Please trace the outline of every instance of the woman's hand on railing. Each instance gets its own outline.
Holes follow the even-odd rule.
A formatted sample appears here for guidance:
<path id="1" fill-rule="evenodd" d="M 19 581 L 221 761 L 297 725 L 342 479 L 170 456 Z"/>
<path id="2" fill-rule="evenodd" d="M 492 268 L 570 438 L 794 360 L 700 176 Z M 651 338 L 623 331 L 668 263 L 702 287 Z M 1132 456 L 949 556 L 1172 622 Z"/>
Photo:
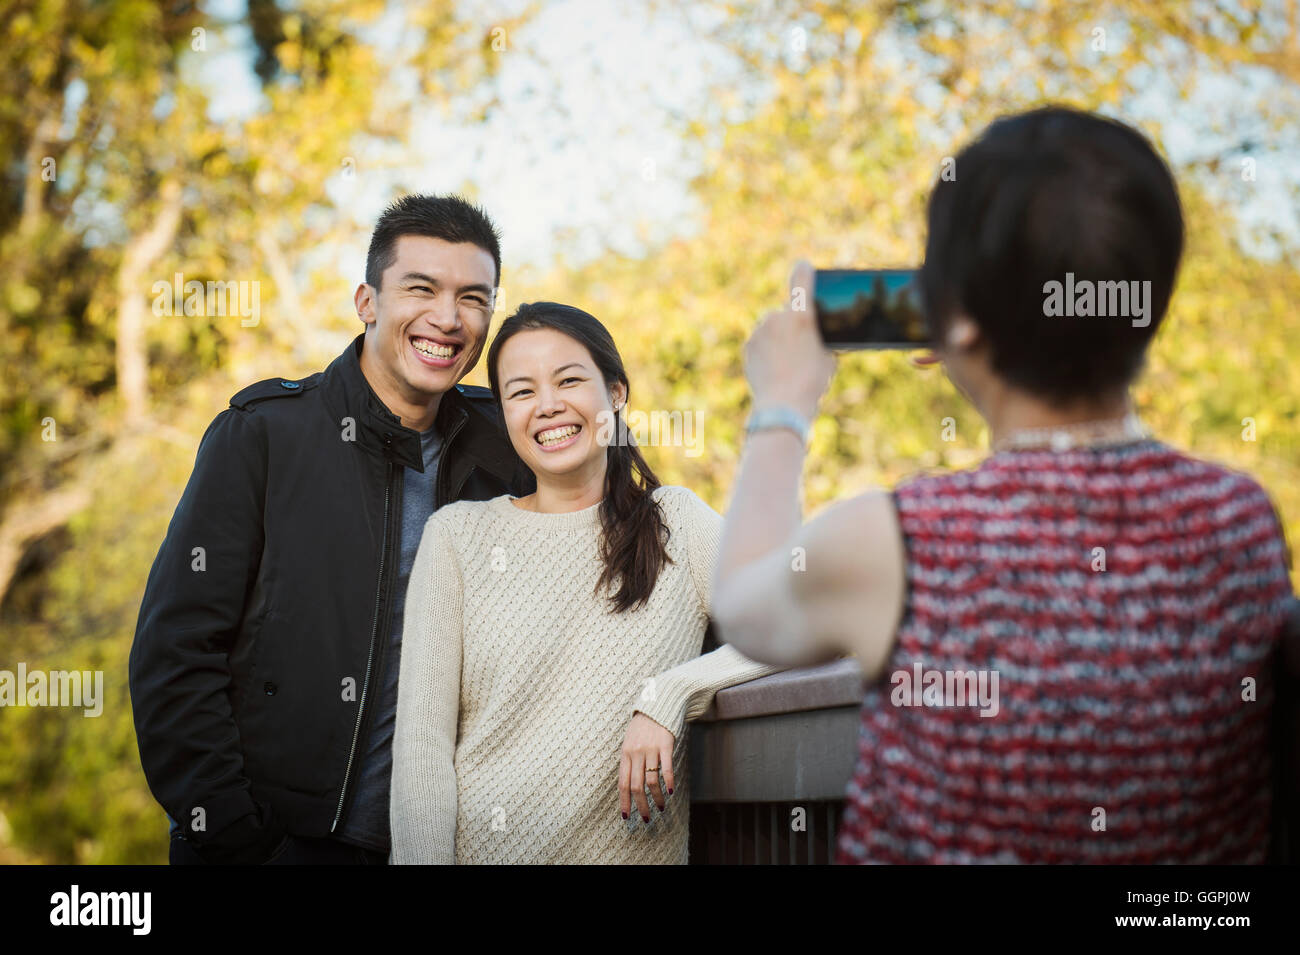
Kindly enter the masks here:
<path id="1" fill-rule="evenodd" d="M 675 740 L 672 733 L 644 714 L 636 712 L 630 722 L 621 751 L 619 773 L 620 810 L 624 819 L 628 819 L 633 797 L 644 822 L 650 822 L 650 810 L 646 795 L 647 785 L 657 808 L 662 812 L 665 808 L 665 782 L 670 795 L 674 788 L 672 761 Z"/>

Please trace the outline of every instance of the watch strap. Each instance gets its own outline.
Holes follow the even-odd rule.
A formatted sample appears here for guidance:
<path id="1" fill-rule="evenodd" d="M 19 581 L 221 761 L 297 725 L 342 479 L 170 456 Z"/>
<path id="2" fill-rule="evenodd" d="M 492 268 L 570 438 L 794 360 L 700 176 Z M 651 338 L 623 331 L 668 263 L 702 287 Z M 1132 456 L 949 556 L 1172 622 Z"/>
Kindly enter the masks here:
<path id="1" fill-rule="evenodd" d="M 772 405 L 755 409 L 750 415 L 745 428 L 746 435 L 762 430 L 781 428 L 789 429 L 795 432 L 803 443 L 807 444 L 811 430 L 811 425 L 805 417 L 789 405 Z"/>

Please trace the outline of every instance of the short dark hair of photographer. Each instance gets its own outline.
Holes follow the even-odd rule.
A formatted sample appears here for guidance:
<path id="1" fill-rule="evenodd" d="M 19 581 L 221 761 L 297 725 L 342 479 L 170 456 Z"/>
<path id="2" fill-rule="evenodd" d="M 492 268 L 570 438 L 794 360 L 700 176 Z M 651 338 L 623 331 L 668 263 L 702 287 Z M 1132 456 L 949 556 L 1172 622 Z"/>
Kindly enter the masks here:
<path id="1" fill-rule="evenodd" d="M 499 286 L 501 269 L 500 236 L 495 226 L 483 210 L 458 196 L 407 195 L 391 203 L 380 216 L 373 231 L 367 256 L 365 281 L 379 291 L 383 273 L 396 259 L 396 240 L 403 235 L 427 236 L 455 243 L 467 242 L 478 246 L 491 254 L 495 268 L 494 284 Z"/>
<path id="2" fill-rule="evenodd" d="M 1064 107 L 1046 107 L 996 120 L 955 158 L 954 178 L 939 180 L 929 200 L 927 248 L 920 283 L 932 340 L 942 342 L 947 322 L 960 310 L 976 323 L 989 345 L 993 372 L 1009 384 L 1057 404 L 1121 392 L 1140 372 L 1146 349 L 1169 305 L 1184 242 L 1184 222 L 1177 188 L 1169 168 L 1142 134 L 1118 121 Z M 1045 283 L 1066 281 L 1067 272 L 1078 282 L 1149 281 L 1148 324 L 1139 328 L 1122 316 L 1047 316 Z"/>

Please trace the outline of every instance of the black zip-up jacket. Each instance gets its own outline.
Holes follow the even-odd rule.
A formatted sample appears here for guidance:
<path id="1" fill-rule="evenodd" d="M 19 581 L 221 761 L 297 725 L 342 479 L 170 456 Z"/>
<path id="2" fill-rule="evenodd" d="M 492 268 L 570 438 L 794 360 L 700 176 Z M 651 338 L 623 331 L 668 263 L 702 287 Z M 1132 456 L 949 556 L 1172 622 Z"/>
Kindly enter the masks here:
<path id="1" fill-rule="evenodd" d="M 423 472 L 420 438 L 381 403 L 360 371 L 363 335 L 323 371 L 300 380 L 269 379 L 236 394 L 202 438 L 193 471 L 148 578 L 129 662 L 131 697 L 142 765 L 152 793 L 206 862 L 260 862 L 288 835 L 321 837 L 338 831 L 353 794 L 359 747 L 365 742 L 385 659 L 398 556 L 404 466 Z M 443 441 L 436 482 L 435 509 L 455 500 L 532 494 L 536 481 L 512 448 L 489 389 L 458 385 L 443 395 L 435 420 Z"/>

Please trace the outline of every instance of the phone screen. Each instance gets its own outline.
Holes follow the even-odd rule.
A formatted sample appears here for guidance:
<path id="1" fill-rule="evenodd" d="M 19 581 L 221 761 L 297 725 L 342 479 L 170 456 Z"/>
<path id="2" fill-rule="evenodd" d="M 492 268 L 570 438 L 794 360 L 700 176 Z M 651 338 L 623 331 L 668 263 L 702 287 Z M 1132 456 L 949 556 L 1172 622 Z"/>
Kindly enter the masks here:
<path id="1" fill-rule="evenodd" d="M 916 269 L 855 270 L 832 269 L 815 271 L 815 306 L 818 325 L 824 342 L 831 349 L 925 348 L 930 346 L 921 303 Z"/>

